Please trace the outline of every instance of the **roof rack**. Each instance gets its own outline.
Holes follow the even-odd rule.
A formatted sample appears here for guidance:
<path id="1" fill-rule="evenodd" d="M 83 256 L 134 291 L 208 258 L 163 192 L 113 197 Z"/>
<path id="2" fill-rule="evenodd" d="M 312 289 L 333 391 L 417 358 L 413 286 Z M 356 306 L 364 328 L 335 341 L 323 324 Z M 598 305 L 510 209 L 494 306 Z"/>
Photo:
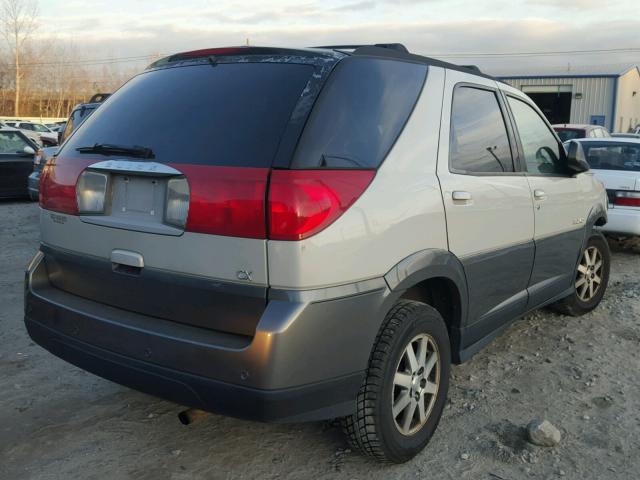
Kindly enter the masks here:
<path id="1" fill-rule="evenodd" d="M 411 53 L 403 44 L 397 43 L 385 43 L 387 44 L 359 45 L 331 45 L 312 47 L 310 48 L 341 50 L 352 50 L 351 54 L 356 55 L 369 55 L 409 60 L 429 65 L 437 66 L 448 69 L 461 71 L 481 76 L 495 80 L 494 78 L 484 73 L 476 65 L 458 65 L 440 60 Z"/>
<path id="2" fill-rule="evenodd" d="M 371 46 L 381 48 L 385 48 L 402 52 L 409 53 L 408 49 L 402 44 L 398 43 L 382 43 L 372 45 L 368 44 L 354 45 L 334 45 L 316 46 L 311 48 L 325 49 L 342 50 L 355 50 L 359 48 L 364 47 Z"/>

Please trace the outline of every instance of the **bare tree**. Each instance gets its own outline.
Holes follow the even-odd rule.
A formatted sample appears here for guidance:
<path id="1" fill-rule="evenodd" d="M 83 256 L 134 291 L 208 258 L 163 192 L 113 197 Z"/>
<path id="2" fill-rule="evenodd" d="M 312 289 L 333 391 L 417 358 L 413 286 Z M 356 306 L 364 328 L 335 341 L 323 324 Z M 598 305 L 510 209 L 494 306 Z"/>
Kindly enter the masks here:
<path id="1" fill-rule="evenodd" d="M 13 64 L 15 84 L 14 99 L 14 115 L 19 117 L 20 89 L 20 83 L 22 78 L 21 65 L 21 55 L 23 50 L 37 27 L 38 5 L 36 0 L 1 0 L 0 7 L 0 28 L 8 46 L 13 59 Z"/>

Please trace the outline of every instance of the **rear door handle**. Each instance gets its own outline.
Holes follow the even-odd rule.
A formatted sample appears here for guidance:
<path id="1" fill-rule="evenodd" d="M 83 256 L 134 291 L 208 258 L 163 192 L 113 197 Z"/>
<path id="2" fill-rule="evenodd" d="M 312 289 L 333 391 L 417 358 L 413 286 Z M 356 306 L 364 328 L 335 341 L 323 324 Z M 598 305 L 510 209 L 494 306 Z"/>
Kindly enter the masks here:
<path id="1" fill-rule="evenodd" d="M 534 191 L 534 198 L 537 200 L 543 200 L 547 198 L 547 197 L 546 193 L 542 190 L 537 189 L 535 190 Z"/>
<path id="2" fill-rule="evenodd" d="M 469 192 L 465 191 L 453 191 L 452 194 L 452 198 L 454 201 L 458 201 L 467 202 L 472 200 L 472 196 Z"/>

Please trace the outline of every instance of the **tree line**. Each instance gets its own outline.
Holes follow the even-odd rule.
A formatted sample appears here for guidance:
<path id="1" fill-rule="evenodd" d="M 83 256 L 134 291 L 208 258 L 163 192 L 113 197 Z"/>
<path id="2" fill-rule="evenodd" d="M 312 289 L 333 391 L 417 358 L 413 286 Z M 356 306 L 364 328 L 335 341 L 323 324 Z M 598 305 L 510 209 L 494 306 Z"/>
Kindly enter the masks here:
<path id="1" fill-rule="evenodd" d="M 38 25 L 38 5 L 36 0 L 0 0 L 0 71 L 0 116 L 49 117 L 66 117 L 76 104 L 87 101 L 95 93 L 110 93 L 116 89 L 135 73 L 136 69 L 124 70 L 114 63 L 93 64 L 83 57 L 73 44 L 52 39 L 42 40 L 37 37 Z"/>

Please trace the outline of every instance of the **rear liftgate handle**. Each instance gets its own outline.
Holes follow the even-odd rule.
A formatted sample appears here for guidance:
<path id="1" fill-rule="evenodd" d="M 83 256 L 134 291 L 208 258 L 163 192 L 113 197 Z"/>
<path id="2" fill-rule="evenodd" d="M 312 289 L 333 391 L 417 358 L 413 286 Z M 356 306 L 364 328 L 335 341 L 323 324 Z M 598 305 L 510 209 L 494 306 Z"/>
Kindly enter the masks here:
<path id="1" fill-rule="evenodd" d="M 144 266 L 144 261 L 143 256 L 139 253 L 126 250 L 116 249 L 111 252 L 110 259 L 112 263 L 114 272 L 130 275 L 138 275 L 141 273 Z"/>

